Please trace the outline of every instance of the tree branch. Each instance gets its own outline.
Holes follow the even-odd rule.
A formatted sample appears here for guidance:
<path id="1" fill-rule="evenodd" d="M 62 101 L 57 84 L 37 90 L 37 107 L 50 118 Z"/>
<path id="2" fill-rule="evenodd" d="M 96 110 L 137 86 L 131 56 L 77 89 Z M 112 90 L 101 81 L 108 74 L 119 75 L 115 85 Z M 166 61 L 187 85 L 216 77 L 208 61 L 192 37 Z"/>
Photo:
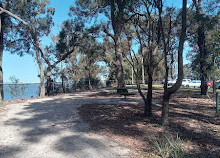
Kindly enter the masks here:
<path id="1" fill-rule="evenodd" d="M 111 33 L 106 29 L 104 29 L 104 32 L 114 40 L 115 43 L 115 38 L 113 34 Z"/>
<path id="2" fill-rule="evenodd" d="M 1 12 L 4 13 L 5 13 L 16 19 L 20 22 L 22 23 L 30 28 L 29 23 L 28 23 L 19 17 L 7 10 L 1 7 L 0 8 Z"/>

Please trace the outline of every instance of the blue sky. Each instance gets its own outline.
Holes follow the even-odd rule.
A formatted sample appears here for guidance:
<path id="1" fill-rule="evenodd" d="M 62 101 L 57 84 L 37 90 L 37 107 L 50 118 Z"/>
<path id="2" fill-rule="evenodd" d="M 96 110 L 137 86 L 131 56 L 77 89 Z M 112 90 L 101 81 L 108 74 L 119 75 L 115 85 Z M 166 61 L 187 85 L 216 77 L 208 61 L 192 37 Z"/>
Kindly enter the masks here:
<path id="1" fill-rule="evenodd" d="M 30 55 L 25 55 L 21 57 L 15 54 L 10 54 L 9 52 L 5 51 L 3 55 L 3 67 L 4 79 L 4 83 L 6 83 L 10 82 L 9 77 L 14 76 L 20 80 L 20 82 L 25 83 L 39 83 L 40 81 L 39 76 L 38 78 L 39 73 L 39 69 L 36 61 L 35 58 Z M 54 19 L 55 24 L 59 26 L 63 23 L 61 22 L 65 20 L 68 18 L 69 7 L 74 4 L 74 0 L 51 0 L 51 6 L 55 8 L 55 12 Z M 58 28 L 54 26 L 53 31 L 53 32 L 57 33 L 58 32 Z"/>
<path id="2" fill-rule="evenodd" d="M 36 61 L 35 58 L 30 55 L 25 55 L 21 57 L 15 54 L 10 54 L 9 52 L 5 51 L 3 55 L 3 65 L 4 79 L 4 83 L 6 83 L 10 82 L 9 77 L 14 76 L 20 80 L 20 82 L 25 83 L 39 83 L 40 81 L 38 76 L 39 74 L 39 69 Z M 74 4 L 74 0 L 51 0 L 51 5 L 49 5 L 55 8 L 55 10 L 54 21 L 56 26 L 52 29 L 54 33 L 58 33 L 59 29 L 59 26 L 61 26 L 62 22 L 68 18 L 69 7 Z M 181 1 L 175 1 L 169 0 L 166 2 L 170 4 L 169 5 L 177 6 L 181 6 Z M 47 43 L 48 45 L 48 41 L 44 40 L 44 41 L 43 45 Z M 188 62 L 184 56 L 184 63 Z M 186 51 L 185 52 L 189 49 L 188 48 L 184 50 Z"/>

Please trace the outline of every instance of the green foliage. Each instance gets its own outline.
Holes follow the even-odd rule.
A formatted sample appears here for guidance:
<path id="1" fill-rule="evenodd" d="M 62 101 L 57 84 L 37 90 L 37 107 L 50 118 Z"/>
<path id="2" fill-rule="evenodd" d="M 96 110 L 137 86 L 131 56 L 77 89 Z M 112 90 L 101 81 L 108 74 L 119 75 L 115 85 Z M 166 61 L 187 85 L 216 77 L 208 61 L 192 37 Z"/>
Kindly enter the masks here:
<path id="1" fill-rule="evenodd" d="M 23 95 L 25 90 L 27 87 L 27 86 L 20 84 L 19 83 L 19 79 L 18 79 L 14 76 L 13 76 L 9 78 L 11 81 L 13 83 L 8 86 L 10 87 L 6 89 L 7 92 L 11 94 L 11 98 L 19 98 L 19 96 L 21 100 L 22 99 L 22 95 Z"/>
<path id="2" fill-rule="evenodd" d="M 49 34 L 53 25 L 52 15 L 53 17 L 55 10 L 56 9 L 49 7 L 48 8 L 49 1 L 47 0 L 14 0 L 9 1 L 9 3 L 8 11 L 9 11 L 13 14 L 19 17 L 26 22 L 30 24 L 30 26 L 32 29 L 37 38 L 40 38 Z M 35 43 L 37 39 L 33 39 L 33 38 L 30 32 L 30 28 L 26 26 L 23 25 L 20 21 L 16 20 L 15 20 L 7 15 L 10 21 L 10 25 L 6 26 L 6 30 L 7 28 L 10 30 L 5 38 L 5 43 L 6 49 L 12 53 L 14 53 L 18 54 L 22 56 L 26 53 L 32 54 L 33 55 L 35 47 L 34 48 L 33 43 Z"/>
<path id="3" fill-rule="evenodd" d="M 89 79 L 91 83 L 91 86 L 95 88 L 99 88 L 101 85 L 101 83 L 99 79 L 93 78 L 88 79 L 90 78 L 80 78 L 78 82 L 77 81 L 77 86 L 75 85 L 78 89 L 89 89 Z"/>
<path id="4" fill-rule="evenodd" d="M 192 71 L 191 73 L 192 69 L 191 71 L 191 65 L 190 64 L 186 64 L 184 65 L 183 66 L 183 70 L 185 79 L 186 78 L 193 78 L 192 75 Z"/>
<path id="5" fill-rule="evenodd" d="M 155 150 L 157 156 L 163 158 L 183 158 L 187 157 L 187 156 L 183 150 L 182 147 L 182 143 L 183 143 L 179 136 L 177 134 L 176 138 L 175 138 L 171 136 L 162 135 L 162 137 L 158 140 L 156 140 L 152 141 L 153 145 L 153 149 Z"/>
<path id="6" fill-rule="evenodd" d="M 215 6 L 217 6 L 219 2 L 219 0 L 201 1 L 201 7 L 199 1 L 195 0 L 194 3 L 196 3 L 197 9 L 189 11 L 188 16 L 188 22 L 190 25 L 188 31 L 188 37 L 189 45 L 191 48 L 190 52 L 188 54 L 188 58 L 191 59 L 192 64 L 191 65 L 192 70 L 193 74 L 193 78 L 200 78 L 203 76 L 208 76 L 209 79 L 216 79 L 220 77 L 218 74 L 219 56 L 220 56 L 219 51 L 219 16 L 219 8 Z M 201 38 L 204 38 L 204 45 L 199 47 L 199 42 L 201 46 Z M 202 29 L 204 32 L 204 37 L 200 36 L 199 35 L 199 31 L 200 33 Z M 207 48 L 205 53 L 203 49 Z"/>

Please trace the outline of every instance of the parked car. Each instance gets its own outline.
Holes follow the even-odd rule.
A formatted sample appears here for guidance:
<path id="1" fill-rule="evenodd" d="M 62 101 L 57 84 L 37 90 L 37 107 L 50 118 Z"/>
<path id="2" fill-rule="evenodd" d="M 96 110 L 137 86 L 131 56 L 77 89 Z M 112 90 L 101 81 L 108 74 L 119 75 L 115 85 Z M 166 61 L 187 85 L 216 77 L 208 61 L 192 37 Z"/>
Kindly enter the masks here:
<path id="1" fill-rule="evenodd" d="M 213 81 L 209 81 L 211 82 L 207 82 L 208 89 L 209 88 L 213 88 Z M 220 80 L 216 80 L 216 85 L 219 81 L 220 83 Z M 217 86 L 216 87 L 217 89 Z"/>
<path id="2" fill-rule="evenodd" d="M 168 79 L 168 86 L 172 85 L 176 83 L 176 80 L 172 80 Z M 161 80 L 163 81 L 160 83 L 165 84 L 165 80 Z"/>
<path id="3" fill-rule="evenodd" d="M 191 83 L 191 79 L 183 79 L 182 82 L 182 86 L 186 87 L 189 83 L 190 81 Z"/>
<path id="4" fill-rule="evenodd" d="M 211 82 L 207 82 L 208 89 L 209 88 L 213 88 L 213 81 L 209 81 Z"/>
<path id="5" fill-rule="evenodd" d="M 187 87 L 190 87 L 197 88 L 201 86 L 201 81 L 199 80 L 192 80 L 192 81 L 188 83 Z"/>
<path id="6" fill-rule="evenodd" d="M 173 85 L 176 83 L 176 80 L 168 80 L 168 86 Z"/>
<path id="7" fill-rule="evenodd" d="M 216 83 L 216 89 L 220 89 L 220 81 L 219 81 L 217 82 Z"/>

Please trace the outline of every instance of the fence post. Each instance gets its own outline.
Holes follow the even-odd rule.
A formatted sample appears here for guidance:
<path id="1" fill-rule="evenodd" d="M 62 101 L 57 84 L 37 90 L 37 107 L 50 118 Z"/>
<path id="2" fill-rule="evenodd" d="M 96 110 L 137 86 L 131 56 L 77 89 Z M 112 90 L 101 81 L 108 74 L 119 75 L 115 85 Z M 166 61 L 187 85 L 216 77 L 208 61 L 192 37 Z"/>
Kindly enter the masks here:
<path id="1" fill-rule="evenodd" d="M 216 114 L 218 114 L 219 110 L 219 99 L 218 92 L 216 92 Z"/>

